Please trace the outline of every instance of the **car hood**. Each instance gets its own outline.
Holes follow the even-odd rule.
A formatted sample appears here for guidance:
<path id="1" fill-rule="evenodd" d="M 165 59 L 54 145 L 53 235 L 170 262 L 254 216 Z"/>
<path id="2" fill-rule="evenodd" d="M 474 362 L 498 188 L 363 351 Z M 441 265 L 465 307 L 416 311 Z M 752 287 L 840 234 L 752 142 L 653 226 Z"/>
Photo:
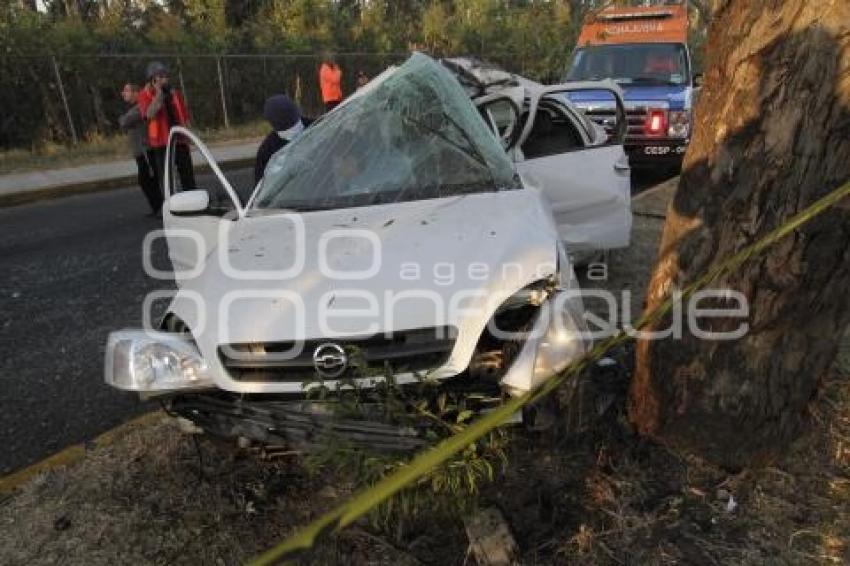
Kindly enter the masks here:
<path id="1" fill-rule="evenodd" d="M 200 276 L 184 281 L 170 309 L 188 324 L 207 360 L 217 361 L 217 347 L 223 344 L 291 341 L 371 335 L 376 333 L 452 325 L 457 331 L 457 342 L 445 371 L 457 373 L 466 367 L 480 334 L 496 307 L 517 290 L 556 271 L 557 232 L 543 196 L 534 189 L 519 189 L 430 200 L 297 214 L 252 215 L 230 224 L 228 237 L 212 251 Z"/>

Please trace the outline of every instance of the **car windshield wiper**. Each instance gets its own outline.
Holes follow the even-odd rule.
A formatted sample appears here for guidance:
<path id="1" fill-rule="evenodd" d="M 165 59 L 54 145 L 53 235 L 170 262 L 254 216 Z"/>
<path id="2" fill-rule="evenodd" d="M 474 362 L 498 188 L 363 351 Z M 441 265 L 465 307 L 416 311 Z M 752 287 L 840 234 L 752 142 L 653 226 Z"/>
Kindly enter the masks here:
<path id="1" fill-rule="evenodd" d="M 309 212 L 318 210 L 322 210 L 326 207 L 321 206 L 311 205 L 280 203 L 281 204 L 276 203 L 272 206 L 257 207 L 258 210 L 281 212 L 292 212 L 296 213 L 301 212 Z"/>

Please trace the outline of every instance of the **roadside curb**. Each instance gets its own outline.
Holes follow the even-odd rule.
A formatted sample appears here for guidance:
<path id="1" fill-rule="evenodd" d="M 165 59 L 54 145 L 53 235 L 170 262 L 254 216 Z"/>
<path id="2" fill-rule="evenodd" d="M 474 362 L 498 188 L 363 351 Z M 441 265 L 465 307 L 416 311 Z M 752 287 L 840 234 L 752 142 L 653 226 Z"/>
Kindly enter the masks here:
<path id="1" fill-rule="evenodd" d="M 38 201 L 54 199 L 83 194 L 117 189 L 125 187 L 136 182 L 136 175 L 124 175 L 109 178 L 35 189 L 19 191 L 0 195 L 0 209 Z M 235 159 L 218 163 L 222 170 L 228 170 L 251 166 L 254 162 L 254 157 Z M 205 172 L 210 169 L 206 166 L 197 166 L 196 171 Z"/>
<path id="2" fill-rule="evenodd" d="M 668 205 L 672 200 L 679 182 L 679 176 L 677 176 L 666 180 L 632 197 L 632 211 L 634 215 L 651 217 L 663 219 L 666 218 Z"/>
<path id="3" fill-rule="evenodd" d="M 85 459 L 88 452 L 108 446 L 131 431 L 151 425 L 164 417 L 165 413 L 160 410 L 156 410 L 127 421 L 97 436 L 92 440 L 72 445 L 44 459 L 17 471 L 0 478 L 0 496 L 9 495 L 22 485 L 36 476 L 61 467 L 68 467 L 78 463 Z"/>

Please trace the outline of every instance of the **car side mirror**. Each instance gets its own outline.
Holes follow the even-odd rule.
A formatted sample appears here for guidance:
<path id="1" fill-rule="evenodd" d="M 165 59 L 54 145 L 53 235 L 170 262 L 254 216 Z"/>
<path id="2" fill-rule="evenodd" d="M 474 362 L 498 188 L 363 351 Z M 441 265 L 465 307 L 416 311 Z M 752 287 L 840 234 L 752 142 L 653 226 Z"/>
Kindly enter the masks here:
<path id="1" fill-rule="evenodd" d="M 695 88 L 699 88 L 703 86 L 704 77 L 702 73 L 698 73 L 694 75 L 693 80 L 693 84 Z"/>
<path id="2" fill-rule="evenodd" d="M 190 190 L 177 193 L 170 197 L 168 203 L 168 207 L 170 212 L 177 215 L 196 214 L 205 212 L 209 206 L 209 193 L 205 190 Z"/>

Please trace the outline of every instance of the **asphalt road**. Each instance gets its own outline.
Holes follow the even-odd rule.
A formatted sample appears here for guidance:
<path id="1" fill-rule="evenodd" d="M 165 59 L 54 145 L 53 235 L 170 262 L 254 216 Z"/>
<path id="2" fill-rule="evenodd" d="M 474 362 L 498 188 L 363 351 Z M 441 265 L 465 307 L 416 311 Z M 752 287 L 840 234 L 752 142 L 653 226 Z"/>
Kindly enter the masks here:
<path id="1" fill-rule="evenodd" d="M 102 367 L 106 336 L 111 330 L 141 326 L 143 297 L 150 291 L 173 288 L 173 283 L 147 278 L 142 265 L 142 241 L 147 232 L 161 227 L 161 220 L 145 216 L 148 209 L 138 187 L 129 188 L 40 202 L 0 210 L 0 365 L 0 475 L 7 474 L 75 443 L 86 441 L 152 406 L 141 403 L 134 394 L 117 391 L 103 384 Z M 243 194 L 250 189 L 251 171 L 246 169 L 227 173 L 236 188 Z M 153 264 L 161 269 L 170 269 L 165 248 L 162 244 L 153 249 Z M 632 182 L 637 192 L 663 179 L 642 174 Z M 198 177 L 199 187 L 211 182 L 209 176 Z"/>
<path id="2" fill-rule="evenodd" d="M 103 354 L 107 333 L 114 329 L 141 326 L 143 298 L 150 290 L 174 288 L 172 282 L 150 279 L 143 271 L 142 244 L 145 234 L 162 226 L 159 219 L 147 217 L 148 207 L 139 189 L 133 187 L 0 209 L 0 385 L 0 475 L 4 475 L 66 447 L 91 438 L 148 408 L 133 394 L 119 392 L 103 384 Z M 227 173 L 243 193 L 253 173 L 247 169 Z M 169 269 L 165 246 L 160 244 L 153 249 L 153 264 L 161 269 Z M 198 182 L 201 187 L 210 177 L 200 176 Z"/>

